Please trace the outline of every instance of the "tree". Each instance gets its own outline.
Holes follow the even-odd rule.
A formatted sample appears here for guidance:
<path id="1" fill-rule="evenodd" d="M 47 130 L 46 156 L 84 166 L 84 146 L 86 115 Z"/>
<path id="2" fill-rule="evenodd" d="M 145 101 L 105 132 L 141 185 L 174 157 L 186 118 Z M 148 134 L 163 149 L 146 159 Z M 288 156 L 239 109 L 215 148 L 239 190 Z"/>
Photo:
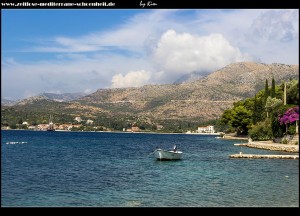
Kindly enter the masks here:
<path id="1" fill-rule="evenodd" d="M 289 108 L 283 115 L 279 115 L 278 119 L 280 123 L 280 125 L 285 124 L 286 126 L 286 133 L 288 130 L 288 124 L 290 124 L 294 122 L 296 122 L 296 128 L 297 126 L 297 122 L 299 119 L 299 106 L 295 106 L 297 107 Z"/>
<path id="2" fill-rule="evenodd" d="M 142 130 L 145 130 L 146 128 L 147 127 L 143 124 L 142 124 L 138 127 Z"/>
<path id="3" fill-rule="evenodd" d="M 151 127 L 152 130 L 157 130 L 157 125 L 153 124 Z"/>
<path id="4" fill-rule="evenodd" d="M 287 93 L 286 81 L 285 83 L 284 81 L 284 93 L 283 97 L 284 105 L 288 104 L 287 103 L 286 99 Z"/>
<path id="5" fill-rule="evenodd" d="M 258 106 L 257 101 L 257 97 L 255 94 L 254 103 L 253 111 L 252 120 L 255 125 L 258 120 Z"/>
<path id="6" fill-rule="evenodd" d="M 269 92 L 268 81 L 266 78 L 265 86 L 264 99 L 265 104 L 267 99 L 268 98 L 269 94 Z"/>
<path id="7" fill-rule="evenodd" d="M 14 123 L 12 123 L 8 126 L 12 129 L 16 129 L 17 127 L 18 126 Z"/>
<path id="8" fill-rule="evenodd" d="M 253 119 L 253 124 L 255 124 L 260 121 L 263 121 L 265 118 L 265 114 L 264 103 L 263 99 L 264 100 L 263 96 L 262 91 L 255 95 L 254 101 L 254 105 L 252 111 L 253 109 L 253 114 L 252 121 Z"/>
<path id="9" fill-rule="evenodd" d="M 273 112 L 273 114 L 271 118 L 271 122 L 272 134 L 274 138 L 280 138 L 284 136 L 284 132 L 285 128 L 281 125 L 280 124 L 278 118 L 278 114 L 277 112 Z"/>
<path id="10" fill-rule="evenodd" d="M 280 99 L 275 98 L 271 98 L 271 97 L 270 95 L 267 99 L 266 103 L 265 108 L 267 112 L 267 116 L 268 118 L 268 113 L 273 111 L 274 110 L 279 106 L 282 104 L 282 100 Z"/>
<path id="11" fill-rule="evenodd" d="M 292 123 L 299 120 L 299 106 L 297 106 L 292 108 L 291 108 L 287 110 L 284 114 L 284 115 L 279 117 L 280 124 L 285 124 Z"/>
<path id="12" fill-rule="evenodd" d="M 299 82 L 295 80 L 292 80 L 289 84 L 287 92 L 287 104 L 299 104 Z"/>
<path id="13" fill-rule="evenodd" d="M 17 127 L 20 129 L 28 129 L 27 125 L 25 124 L 26 125 L 21 124 Z"/>
<path id="14" fill-rule="evenodd" d="M 260 140 L 269 140 L 273 138 L 272 130 L 271 126 L 270 119 L 266 119 L 265 121 L 260 122 L 249 130 L 249 135 L 251 139 L 255 141 Z"/>
<path id="15" fill-rule="evenodd" d="M 225 110 L 222 115 L 220 120 L 220 124 L 222 125 L 226 125 L 230 124 L 232 113 L 231 114 L 232 110 Z"/>
<path id="16" fill-rule="evenodd" d="M 274 98 L 276 96 L 275 87 L 275 81 L 273 76 L 272 81 L 271 96 L 270 94 L 271 98 Z"/>
<path id="17" fill-rule="evenodd" d="M 230 122 L 232 127 L 233 127 L 236 129 L 237 135 L 247 135 L 248 131 L 248 129 L 250 126 L 252 122 L 252 115 L 251 111 L 247 110 L 246 108 L 242 106 L 237 106 L 239 107 L 235 107 L 232 111 L 232 117 Z"/>
<path id="18" fill-rule="evenodd" d="M 38 125 L 36 121 L 35 120 L 31 122 L 31 125 L 35 126 Z"/>
<path id="19" fill-rule="evenodd" d="M 266 79 L 266 88 L 260 91 L 252 98 L 248 98 L 244 100 L 240 101 L 234 102 L 232 109 L 225 110 L 222 115 L 219 121 L 220 125 L 225 125 L 228 127 L 234 127 L 239 134 L 246 134 L 247 130 L 251 129 L 252 136 L 264 140 L 273 135 L 274 138 L 281 137 L 285 129 L 285 125 L 280 125 L 278 118 L 278 116 L 282 117 L 286 111 L 290 108 L 294 107 L 299 104 L 299 82 L 296 80 L 290 80 L 287 84 L 288 93 L 287 96 L 287 100 L 290 103 L 284 106 L 282 100 L 284 93 L 285 82 L 275 86 L 275 97 L 266 97 L 268 94 L 268 83 Z M 290 131 L 294 130 L 297 134 L 298 126 L 294 127 L 289 129 Z M 274 85 L 275 81 L 273 81 L 272 86 L 272 90 L 274 93 Z M 268 111 L 269 118 L 265 119 Z M 245 118 L 239 118 L 244 115 Z M 251 118 L 249 121 L 249 115 Z"/>

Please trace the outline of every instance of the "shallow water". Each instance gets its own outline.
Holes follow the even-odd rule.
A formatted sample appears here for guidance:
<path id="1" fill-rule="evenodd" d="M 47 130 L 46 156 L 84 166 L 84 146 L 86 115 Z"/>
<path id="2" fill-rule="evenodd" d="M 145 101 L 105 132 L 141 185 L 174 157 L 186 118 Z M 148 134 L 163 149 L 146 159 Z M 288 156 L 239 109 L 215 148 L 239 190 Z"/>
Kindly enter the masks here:
<path id="1" fill-rule="evenodd" d="M 23 131 L 1 131 L 2 138 L 1 167 L 1 206 L 86 206 L 141 207 L 176 206 L 183 207 L 188 206 L 205 207 L 266 206 L 270 207 L 277 206 L 299 206 L 299 160 L 261 159 L 231 159 L 227 156 L 240 152 L 258 154 L 285 154 L 287 153 L 233 146 L 241 141 L 226 140 L 218 139 L 214 136 L 202 135 L 176 134 L 109 133 L 89 132 L 59 132 Z M 174 144 L 184 153 L 181 161 L 156 161 L 152 152 L 156 147 L 165 148 L 172 148 Z M 19 142 L 14 144 L 5 144 L 11 142 Z"/>

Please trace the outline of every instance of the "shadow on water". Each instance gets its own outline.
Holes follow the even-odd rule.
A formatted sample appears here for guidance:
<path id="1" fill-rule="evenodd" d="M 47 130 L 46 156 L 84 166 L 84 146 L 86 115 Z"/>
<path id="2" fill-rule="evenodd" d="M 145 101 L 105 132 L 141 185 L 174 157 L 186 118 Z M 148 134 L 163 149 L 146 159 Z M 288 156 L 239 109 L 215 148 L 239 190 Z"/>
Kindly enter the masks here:
<path id="1" fill-rule="evenodd" d="M 172 163 L 179 163 L 183 161 L 185 159 L 175 160 L 160 160 L 154 159 L 156 164 L 160 164 L 165 163 L 167 164 Z"/>

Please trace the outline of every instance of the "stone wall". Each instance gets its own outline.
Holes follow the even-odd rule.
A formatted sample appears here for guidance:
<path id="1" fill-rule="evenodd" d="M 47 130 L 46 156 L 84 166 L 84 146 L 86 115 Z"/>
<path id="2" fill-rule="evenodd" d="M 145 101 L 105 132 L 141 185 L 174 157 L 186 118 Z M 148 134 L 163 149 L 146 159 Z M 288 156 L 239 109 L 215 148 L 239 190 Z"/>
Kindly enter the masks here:
<path id="1" fill-rule="evenodd" d="M 299 152 L 299 145 L 293 145 L 277 144 L 270 144 L 254 143 L 249 143 L 244 146 L 255 148 L 271 150 L 278 151 L 292 152 L 296 153 Z"/>

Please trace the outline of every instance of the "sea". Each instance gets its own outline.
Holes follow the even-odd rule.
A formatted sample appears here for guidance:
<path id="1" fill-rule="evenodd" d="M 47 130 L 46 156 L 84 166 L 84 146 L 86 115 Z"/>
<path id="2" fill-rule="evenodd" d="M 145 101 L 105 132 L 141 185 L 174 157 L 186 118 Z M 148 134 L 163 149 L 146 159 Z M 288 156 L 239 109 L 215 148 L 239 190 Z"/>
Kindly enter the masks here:
<path id="1" fill-rule="evenodd" d="M 219 139 L 213 135 L 175 134 L 97 132 L 61 132 L 13 130 L 1 130 L 1 207 L 8 207 L 299 207 L 299 159 L 230 159 L 229 155 L 241 152 L 251 154 L 289 154 L 283 152 L 271 151 L 237 146 L 233 144 L 244 142 L 239 140 L 229 140 Z M 156 148 L 170 149 L 175 145 L 183 154 L 182 159 L 177 161 L 156 161 L 153 152 Z"/>

